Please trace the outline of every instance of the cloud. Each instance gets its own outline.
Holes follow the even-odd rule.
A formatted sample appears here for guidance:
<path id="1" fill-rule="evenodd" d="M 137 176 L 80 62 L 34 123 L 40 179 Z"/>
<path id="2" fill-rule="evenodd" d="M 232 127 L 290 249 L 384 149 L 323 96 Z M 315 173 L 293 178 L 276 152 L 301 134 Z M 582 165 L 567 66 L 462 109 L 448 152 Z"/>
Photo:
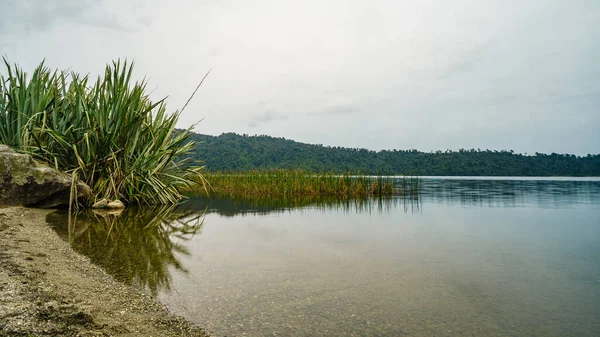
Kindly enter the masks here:
<path id="1" fill-rule="evenodd" d="M 1 4 L 2 8 L 2 20 L 0 20 L 0 32 L 18 32 L 20 27 L 26 32 L 46 31 L 56 25 L 68 23 L 121 32 L 133 32 L 140 26 L 146 26 L 153 20 L 147 16 L 137 16 L 135 11 L 130 11 L 136 3 L 131 1 L 97 0 L 46 0 L 42 1 L 32 0 L 20 0 L 18 1 L 9 1 L 5 4 Z"/>
<path id="2" fill-rule="evenodd" d="M 326 106 L 316 111 L 307 113 L 307 115 L 312 116 L 335 115 L 349 115 L 354 113 L 360 110 L 360 106 L 355 103 L 345 102 L 347 103 L 333 103 Z"/>
<path id="3" fill-rule="evenodd" d="M 18 26 L 23 26 L 28 29 L 36 31 L 46 29 L 55 23 L 70 19 L 79 16 L 88 9 L 94 6 L 94 1 L 60 1 L 54 0 L 44 1 L 24 0 L 22 1 L 12 1 L 2 4 L 3 17 L 0 23 L 0 28 L 4 30 Z"/>
<path id="4" fill-rule="evenodd" d="M 110 60 L 119 57 L 137 61 L 134 77 L 148 76 L 155 98 L 169 97 L 169 109 L 181 108 L 207 69 L 214 70 L 180 119 L 179 126 L 186 127 L 202 118 L 201 132 L 212 134 L 253 131 L 314 143 L 375 149 L 389 148 L 446 149 L 468 148 L 513 149 L 518 152 L 556 152 L 593 153 L 600 147 L 600 118 L 598 112 L 600 101 L 600 2 L 592 0 L 555 1 L 537 0 L 478 1 L 474 0 L 424 1 L 403 1 L 307 0 L 299 2 L 260 0 L 251 1 L 129 0 L 0 0 L 0 52 L 31 71 L 45 57 L 48 65 L 97 75 Z M 567 140 L 556 135 L 570 134 Z M 335 120 L 335 129 L 327 120 Z"/>
<path id="5" fill-rule="evenodd" d="M 458 53 L 455 60 L 450 61 L 448 65 L 444 66 L 443 69 L 437 70 L 441 79 L 448 79 L 457 76 L 466 75 L 475 71 L 490 53 L 494 41 L 488 40 L 477 46 Z"/>
<path id="6" fill-rule="evenodd" d="M 280 112 L 274 107 L 269 107 L 263 111 L 259 113 L 252 115 L 247 123 L 248 126 L 255 128 L 261 124 L 268 123 L 276 121 L 281 121 L 288 120 L 290 117 Z"/>

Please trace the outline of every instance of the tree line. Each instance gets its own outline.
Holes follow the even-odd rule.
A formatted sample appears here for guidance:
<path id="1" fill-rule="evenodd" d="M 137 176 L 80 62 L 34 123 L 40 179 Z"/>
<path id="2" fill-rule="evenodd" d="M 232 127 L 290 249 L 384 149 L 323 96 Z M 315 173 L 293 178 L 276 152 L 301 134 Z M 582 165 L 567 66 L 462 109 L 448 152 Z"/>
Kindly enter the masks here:
<path id="1" fill-rule="evenodd" d="M 521 154 L 506 150 L 491 150 L 469 149 L 424 152 L 413 150 L 388 150 L 374 151 L 361 148 L 344 148 L 302 143 L 287 139 L 261 135 L 250 136 L 231 133 L 225 133 L 218 136 L 194 134 L 190 138 L 197 143 L 190 155 L 193 159 L 202 161 L 209 171 L 231 171 L 271 169 L 300 169 L 316 172 L 358 172 L 366 174 L 461 176 L 600 176 L 600 154 L 581 156 L 554 153 L 550 154 L 538 153 L 531 155 Z"/>

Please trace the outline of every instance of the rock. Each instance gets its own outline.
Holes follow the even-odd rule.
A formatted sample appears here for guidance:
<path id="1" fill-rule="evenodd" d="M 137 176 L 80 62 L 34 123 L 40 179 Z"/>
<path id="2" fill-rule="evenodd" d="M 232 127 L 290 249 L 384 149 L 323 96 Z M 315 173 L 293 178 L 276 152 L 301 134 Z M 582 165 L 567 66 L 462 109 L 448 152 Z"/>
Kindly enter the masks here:
<path id="1" fill-rule="evenodd" d="M 112 209 L 121 209 L 125 208 L 125 205 L 119 200 L 115 200 L 111 202 L 110 201 L 107 205 L 107 208 Z"/>
<path id="2" fill-rule="evenodd" d="M 69 184 L 69 188 L 62 192 L 53 195 L 39 202 L 28 206 L 33 206 L 43 208 L 52 208 L 63 205 L 68 205 L 70 197 L 70 182 Z M 82 200 L 88 197 L 92 192 L 89 186 L 81 181 L 76 181 L 77 189 L 77 199 Z"/>
<path id="3" fill-rule="evenodd" d="M 58 171 L 36 161 L 31 155 L 18 153 L 5 145 L 0 145 L 0 205 L 20 205 L 42 207 L 46 208 L 69 204 L 71 185 L 71 175 Z M 77 195 L 78 199 L 83 199 L 91 194 L 91 190 L 87 185 L 82 182 L 77 182 Z"/>
<path id="4" fill-rule="evenodd" d="M 100 209 L 105 208 L 107 207 L 109 202 L 108 201 L 107 199 L 103 198 L 92 205 L 92 208 L 95 209 Z"/>
<path id="5" fill-rule="evenodd" d="M 0 153 L 15 153 L 15 151 L 13 149 L 6 145 L 0 144 Z"/>

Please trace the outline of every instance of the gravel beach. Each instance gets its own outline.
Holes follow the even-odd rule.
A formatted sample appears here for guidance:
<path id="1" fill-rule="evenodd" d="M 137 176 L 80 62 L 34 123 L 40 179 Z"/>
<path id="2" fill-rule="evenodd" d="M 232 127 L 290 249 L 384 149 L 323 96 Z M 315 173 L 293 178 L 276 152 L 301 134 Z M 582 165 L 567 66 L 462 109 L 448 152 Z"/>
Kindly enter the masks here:
<path id="1" fill-rule="evenodd" d="M 149 295 L 117 282 L 98 267 L 90 263 L 89 259 L 78 254 L 49 227 L 45 220 L 51 210 L 34 209 L 18 207 L 0 208 L 0 336 L 192 336 L 207 336 L 202 330 L 183 319 L 172 314 Z"/>

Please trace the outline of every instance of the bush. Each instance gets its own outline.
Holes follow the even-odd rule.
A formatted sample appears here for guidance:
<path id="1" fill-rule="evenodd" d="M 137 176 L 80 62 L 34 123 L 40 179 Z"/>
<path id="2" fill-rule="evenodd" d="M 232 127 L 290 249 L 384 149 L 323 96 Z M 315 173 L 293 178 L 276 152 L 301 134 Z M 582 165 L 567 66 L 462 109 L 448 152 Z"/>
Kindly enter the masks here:
<path id="1" fill-rule="evenodd" d="M 133 65 L 119 60 L 106 66 L 105 73 L 93 83 L 89 83 L 89 78 L 74 72 L 51 70 L 42 63 L 35 70 L 30 78 L 16 65 L 12 66 L 4 59 L 7 71 L 7 76 L 0 76 L 0 142 L 21 151 L 30 153 L 61 170 L 72 173 L 74 178 L 81 179 L 93 189 L 94 198 L 120 199 L 128 203 L 145 204 L 174 204 L 181 198 L 180 189 L 198 183 L 203 184 L 204 180 L 201 174 L 202 166 L 193 166 L 182 156 L 192 150 L 194 144 L 188 140 L 193 126 L 186 130 L 175 130 L 180 111 L 170 114 L 166 112 L 165 99 L 153 103 L 146 92 L 146 81 L 131 83 Z"/>

